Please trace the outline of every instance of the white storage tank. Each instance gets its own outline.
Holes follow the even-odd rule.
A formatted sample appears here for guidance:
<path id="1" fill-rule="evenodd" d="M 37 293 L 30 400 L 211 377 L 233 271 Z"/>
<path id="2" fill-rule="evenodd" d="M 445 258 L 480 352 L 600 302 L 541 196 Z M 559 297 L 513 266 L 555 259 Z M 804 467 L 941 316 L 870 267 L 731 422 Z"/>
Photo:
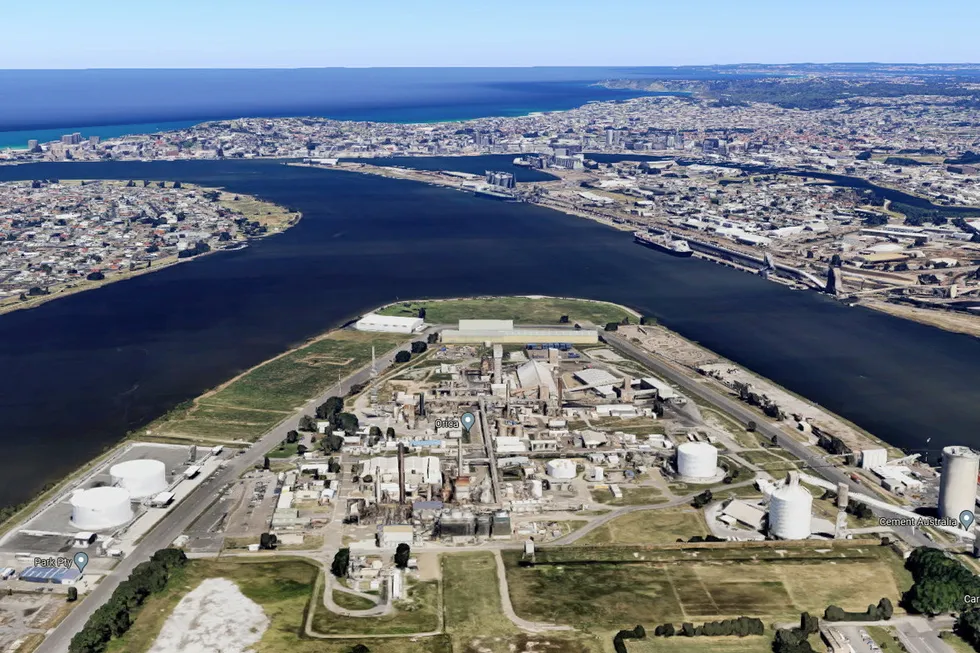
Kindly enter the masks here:
<path id="1" fill-rule="evenodd" d="M 980 472 L 980 454 L 966 446 L 950 446 L 943 449 L 942 469 L 938 502 L 939 517 L 957 519 L 963 511 L 975 512 L 978 472 Z"/>
<path id="2" fill-rule="evenodd" d="M 790 472 L 784 484 L 774 489 L 770 496 L 769 513 L 769 534 L 775 538 L 788 540 L 807 539 L 811 534 L 811 522 L 812 496 L 808 490 L 799 484 L 799 477 L 797 472 Z"/>
<path id="3" fill-rule="evenodd" d="M 575 478 L 577 474 L 577 470 L 576 465 L 573 461 L 565 459 L 556 459 L 546 462 L 546 472 L 551 478 L 567 480 Z"/>
<path id="4" fill-rule="evenodd" d="M 717 449 L 710 444 L 703 442 L 686 442 L 677 447 L 677 469 L 680 476 L 693 479 L 705 479 L 714 477 L 717 473 L 717 460 L 718 456 Z"/>
<path id="5" fill-rule="evenodd" d="M 139 499 L 155 495 L 167 489 L 166 472 L 165 464 L 157 460 L 146 459 L 128 461 L 113 465 L 110 469 L 112 484 L 127 490 L 133 499 Z"/>
<path id="6" fill-rule="evenodd" d="M 74 526 L 82 530 L 101 530 L 125 524 L 133 518 L 133 514 L 129 492 L 123 488 L 113 487 L 98 487 L 74 493 L 71 498 L 72 514 L 71 520 Z"/>

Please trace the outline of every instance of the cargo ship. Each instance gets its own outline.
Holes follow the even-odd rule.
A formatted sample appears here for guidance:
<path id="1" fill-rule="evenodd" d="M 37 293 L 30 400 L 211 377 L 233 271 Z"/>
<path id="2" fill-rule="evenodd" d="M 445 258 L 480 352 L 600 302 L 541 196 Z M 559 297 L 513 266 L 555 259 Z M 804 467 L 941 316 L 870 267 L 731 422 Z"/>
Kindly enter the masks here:
<path id="1" fill-rule="evenodd" d="M 508 202 L 516 202 L 519 200 L 515 195 L 505 192 L 495 190 L 485 187 L 474 190 L 474 196 Z"/>
<path id="2" fill-rule="evenodd" d="M 687 241 L 680 239 L 673 239 L 667 234 L 659 235 L 643 232 L 634 232 L 634 241 L 641 244 L 678 257 L 690 257 L 693 253 Z"/>

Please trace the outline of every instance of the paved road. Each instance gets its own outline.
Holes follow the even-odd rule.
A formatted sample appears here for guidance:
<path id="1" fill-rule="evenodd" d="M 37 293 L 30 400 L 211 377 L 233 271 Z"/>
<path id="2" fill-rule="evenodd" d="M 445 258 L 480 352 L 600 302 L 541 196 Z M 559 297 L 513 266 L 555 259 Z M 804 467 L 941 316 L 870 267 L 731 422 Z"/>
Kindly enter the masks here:
<path id="1" fill-rule="evenodd" d="M 763 419 L 747 406 L 693 379 L 662 359 L 633 345 L 624 338 L 611 332 L 606 332 L 601 335 L 610 346 L 636 359 L 664 378 L 676 384 L 686 391 L 719 408 L 745 425 L 751 421 L 756 423 L 758 432 L 770 438 L 777 437 L 779 445 L 807 464 L 813 472 L 836 484 L 845 483 L 852 491 L 867 491 L 865 487 L 851 480 L 847 474 L 838 468 L 829 466 L 823 454 L 817 453 L 807 446 L 784 433 L 781 429 Z M 902 535 L 903 539 L 918 546 L 936 546 L 920 532 L 915 532 L 909 527 L 892 529 Z"/>
<path id="2" fill-rule="evenodd" d="M 72 636 L 79 632 L 96 609 L 106 602 L 120 582 L 128 577 L 136 565 L 147 560 L 155 551 L 168 546 L 216 499 L 215 491 L 236 480 L 241 474 L 261 461 L 267 452 L 284 440 L 288 431 L 297 428 L 301 415 L 314 412 L 315 407 L 331 396 L 345 393 L 352 385 L 369 381 L 371 374 L 369 363 L 317 397 L 310 400 L 292 416 L 281 422 L 243 453 L 231 459 L 226 467 L 216 472 L 211 483 L 202 484 L 171 511 L 149 532 L 129 556 L 123 559 L 113 572 L 104 578 L 99 585 L 76 606 L 64 621 L 59 624 L 36 650 L 36 653 L 66 653 Z M 396 353 L 409 347 L 411 341 L 425 338 L 425 333 L 416 336 L 378 358 L 377 365 L 379 371 L 392 363 Z"/>

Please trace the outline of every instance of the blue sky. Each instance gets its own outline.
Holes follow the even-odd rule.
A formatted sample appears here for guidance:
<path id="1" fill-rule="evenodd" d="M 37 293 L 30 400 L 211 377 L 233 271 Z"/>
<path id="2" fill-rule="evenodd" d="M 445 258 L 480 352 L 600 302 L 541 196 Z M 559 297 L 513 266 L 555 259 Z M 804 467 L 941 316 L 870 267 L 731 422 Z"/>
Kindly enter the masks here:
<path id="1" fill-rule="evenodd" d="M 3 3 L 0 68 L 439 66 L 624 65 L 673 65 L 752 62 L 768 63 L 854 61 L 909 62 L 980 62 L 977 28 L 980 23 L 980 2 L 973 0 L 825 0 L 816 3 L 790 0 L 401 0 L 185 0 L 122 2 L 115 0 L 32 0 Z"/>

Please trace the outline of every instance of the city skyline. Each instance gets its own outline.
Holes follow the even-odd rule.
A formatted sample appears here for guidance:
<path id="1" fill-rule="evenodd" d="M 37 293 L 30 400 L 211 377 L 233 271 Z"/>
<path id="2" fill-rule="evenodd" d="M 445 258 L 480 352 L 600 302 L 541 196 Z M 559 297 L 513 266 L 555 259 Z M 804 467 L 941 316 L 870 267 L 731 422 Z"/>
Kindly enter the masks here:
<path id="1" fill-rule="evenodd" d="M 757 0 L 749 6 L 710 0 L 683 5 L 621 1 L 597 7 L 590 2 L 545 0 L 528 5 L 511 2 L 496 3 L 494 13 L 441 0 L 422 0 L 410 11 L 386 1 L 346 5 L 320 5 L 299 0 L 277 3 L 274 12 L 254 0 L 233 4 L 220 0 L 203 6 L 182 0 L 166 4 L 151 3 L 121 14 L 106 0 L 80 5 L 58 0 L 8 7 L 4 21 L 11 27 L 0 46 L 0 59 L 5 69 L 399 67 L 459 66 L 468 67 L 695 65 L 810 62 L 962 63 L 977 59 L 970 28 L 980 20 L 980 8 L 974 3 L 952 0 L 935 3 L 869 1 L 857 5 L 831 0 L 817 12 L 768 0 Z M 64 31 L 40 48 L 37 28 L 56 15 L 60 24 L 91 27 Z"/>

